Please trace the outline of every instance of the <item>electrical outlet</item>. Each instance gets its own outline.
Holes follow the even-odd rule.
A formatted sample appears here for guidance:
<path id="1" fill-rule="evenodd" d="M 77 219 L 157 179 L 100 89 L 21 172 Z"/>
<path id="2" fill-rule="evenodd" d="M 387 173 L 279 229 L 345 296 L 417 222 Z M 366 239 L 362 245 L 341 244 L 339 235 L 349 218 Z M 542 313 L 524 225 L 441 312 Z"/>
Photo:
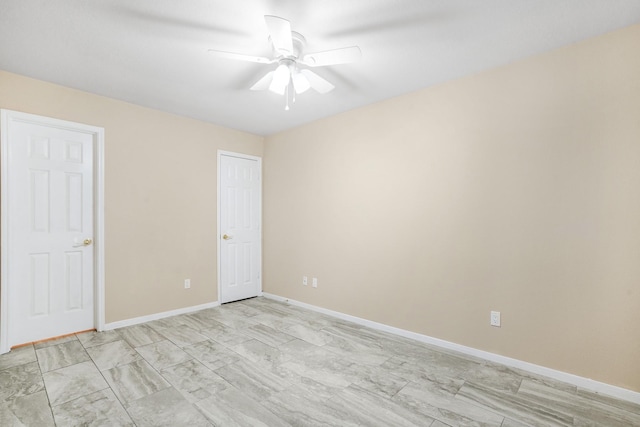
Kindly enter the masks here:
<path id="1" fill-rule="evenodd" d="M 308 280 L 307 276 L 303 276 L 302 283 L 305 287 L 306 286 L 308 285 Z"/>
<path id="2" fill-rule="evenodd" d="M 185 279 L 184 282 L 184 288 L 186 289 L 190 289 L 191 285 L 190 279 Z"/>
<path id="3" fill-rule="evenodd" d="M 313 279 L 312 277 L 312 287 L 317 288 L 318 284 L 318 279 L 314 277 Z"/>
<path id="4" fill-rule="evenodd" d="M 497 311 L 491 311 L 490 318 L 490 324 L 491 326 L 500 327 L 501 325 L 501 313 Z"/>

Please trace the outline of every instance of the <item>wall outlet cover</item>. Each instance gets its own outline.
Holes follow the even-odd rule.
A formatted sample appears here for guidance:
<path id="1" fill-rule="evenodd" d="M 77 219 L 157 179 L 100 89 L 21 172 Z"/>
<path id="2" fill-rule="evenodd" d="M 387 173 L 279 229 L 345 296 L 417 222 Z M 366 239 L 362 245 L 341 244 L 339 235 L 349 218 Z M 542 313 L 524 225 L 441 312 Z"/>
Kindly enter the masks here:
<path id="1" fill-rule="evenodd" d="M 500 327 L 501 325 L 501 313 L 497 311 L 491 311 L 490 318 L 490 324 L 491 326 Z"/>

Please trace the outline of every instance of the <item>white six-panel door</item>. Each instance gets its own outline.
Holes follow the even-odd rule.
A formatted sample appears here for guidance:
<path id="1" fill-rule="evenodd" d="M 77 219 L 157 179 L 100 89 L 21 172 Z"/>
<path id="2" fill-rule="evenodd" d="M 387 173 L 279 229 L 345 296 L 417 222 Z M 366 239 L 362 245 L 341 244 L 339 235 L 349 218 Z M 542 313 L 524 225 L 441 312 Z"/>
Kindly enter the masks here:
<path id="1" fill-rule="evenodd" d="M 79 131 L 27 121 L 16 120 L 8 127 L 7 150 L 8 159 L 7 184 L 8 207 L 7 212 L 8 251 L 3 268 L 7 268 L 7 292 L 3 294 L 8 298 L 8 333 L 10 346 L 95 328 L 94 305 L 94 135 L 89 132 Z"/>
<path id="2" fill-rule="evenodd" d="M 256 296 L 261 292 L 261 162 L 259 158 L 235 155 L 231 153 L 219 153 L 219 183 L 220 277 L 220 302 L 224 303 Z"/>

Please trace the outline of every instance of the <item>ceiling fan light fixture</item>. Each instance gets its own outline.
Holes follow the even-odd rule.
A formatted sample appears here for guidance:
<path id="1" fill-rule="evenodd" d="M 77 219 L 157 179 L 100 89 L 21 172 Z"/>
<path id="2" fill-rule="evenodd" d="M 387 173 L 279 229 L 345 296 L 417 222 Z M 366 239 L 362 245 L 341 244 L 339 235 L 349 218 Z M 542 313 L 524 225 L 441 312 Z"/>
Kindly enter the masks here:
<path id="1" fill-rule="evenodd" d="M 288 65 L 281 63 L 276 69 L 273 75 L 273 79 L 269 87 L 269 90 L 280 95 L 284 95 L 286 87 L 288 86 L 291 76 L 290 70 Z"/>
<path id="2" fill-rule="evenodd" d="M 296 70 L 292 75 L 292 82 L 296 93 L 299 94 L 303 93 L 308 90 L 311 86 L 307 78 L 303 74 Z"/>

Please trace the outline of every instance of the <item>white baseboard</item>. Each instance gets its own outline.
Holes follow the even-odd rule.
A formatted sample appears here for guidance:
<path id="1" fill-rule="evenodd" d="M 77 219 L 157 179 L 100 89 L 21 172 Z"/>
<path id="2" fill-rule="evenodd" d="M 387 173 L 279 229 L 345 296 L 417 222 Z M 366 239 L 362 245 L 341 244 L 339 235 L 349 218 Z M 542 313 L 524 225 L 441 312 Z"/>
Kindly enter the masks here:
<path id="1" fill-rule="evenodd" d="M 107 323 L 104 326 L 103 330 L 111 330 L 123 327 L 135 325 L 172 316 L 186 314 L 204 309 L 216 307 L 221 304 L 217 301 L 207 303 L 168 311 L 119 321 Z"/>
<path id="2" fill-rule="evenodd" d="M 501 364 L 558 380 L 574 385 L 583 389 L 635 403 L 640 405 L 640 393 L 627 389 L 538 365 L 481 350 L 398 328 L 350 315 L 264 292 L 263 297 L 287 303 L 361 325 L 425 343 Z"/>

